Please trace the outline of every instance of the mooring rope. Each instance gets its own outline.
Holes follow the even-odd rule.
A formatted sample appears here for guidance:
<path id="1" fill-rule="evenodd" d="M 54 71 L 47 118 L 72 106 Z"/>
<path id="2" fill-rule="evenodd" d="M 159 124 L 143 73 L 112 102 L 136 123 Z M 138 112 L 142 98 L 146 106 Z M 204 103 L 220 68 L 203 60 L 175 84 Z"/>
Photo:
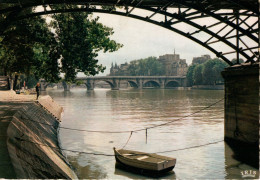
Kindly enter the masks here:
<path id="1" fill-rule="evenodd" d="M 177 121 L 179 121 L 183 119 L 191 116 L 201 112 L 202 111 L 207 109 L 217 104 L 223 100 L 225 99 L 223 98 L 203 108 L 188 115 L 168 122 L 152 126 L 144 128 L 134 130 L 130 131 L 129 130 L 125 131 L 109 131 L 87 130 L 71 128 L 67 127 L 59 126 L 60 129 L 65 129 L 69 130 L 85 132 L 98 133 L 130 133 L 130 135 L 127 141 L 123 147 L 122 149 L 127 146 L 132 136 L 133 132 L 136 132 L 145 131 L 146 137 L 146 143 L 147 145 L 148 135 L 148 129 L 151 129 L 167 125 Z M 27 118 L 25 118 L 21 116 L 22 119 L 34 122 L 45 125 L 54 127 L 54 125 L 49 124 L 32 120 Z"/>
<path id="2" fill-rule="evenodd" d="M 146 130 L 156 128 L 158 127 L 167 125 L 177 121 L 179 121 L 191 116 L 199 113 L 204 110 L 208 109 L 213 106 L 224 100 L 224 98 L 223 98 L 219 100 L 210 105 L 207 106 L 201 109 L 190 114 L 177 119 L 172 120 L 165 123 L 160 124 L 148 127 L 138 129 L 134 130 L 116 131 L 108 131 L 92 130 L 88 130 L 72 128 L 67 127 L 59 126 L 60 129 L 65 129 L 69 130 L 85 132 L 96 133 L 127 133 L 143 131 L 148 131 Z M 49 124 L 41 122 L 40 122 L 26 118 L 21 117 L 22 119 L 34 122 L 45 125 L 49 126 L 53 126 L 54 128 L 54 125 Z"/>
<path id="3" fill-rule="evenodd" d="M 133 131 L 131 131 L 130 135 L 127 141 L 123 147 L 120 149 L 124 149 L 125 147 L 128 143 L 131 138 L 131 137 L 133 133 Z"/>
<path id="4" fill-rule="evenodd" d="M 37 145 L 45 146 L 51 148 L 51 149 L 55 149 L 65 151 L 76 153 L 80 153 L 84 154 L 100 156 L 115 156 L 117 155 L 111 154 L 99 153 L 91 152 L 87 152 L 75 150 L 73 150 L 57 147 L 50 146 L 46 144 L 43 144 L 34 142 L 17 137 L 15 137 L 16 140 L 21 141 L 27 142 Z M 158 152 L 153 152 L 157 154 L 158 153 L 165 153 L 179 151 L 191 149 L 197 148 L 210 145 L 216 144 L 224 141 L 225 140 L 221 140 L 217 141 L 204 144 L 194 146 L 183 148 L 170 150 Z M 142 154 L 134 154 L 137 155 L 144 155 Z"/>

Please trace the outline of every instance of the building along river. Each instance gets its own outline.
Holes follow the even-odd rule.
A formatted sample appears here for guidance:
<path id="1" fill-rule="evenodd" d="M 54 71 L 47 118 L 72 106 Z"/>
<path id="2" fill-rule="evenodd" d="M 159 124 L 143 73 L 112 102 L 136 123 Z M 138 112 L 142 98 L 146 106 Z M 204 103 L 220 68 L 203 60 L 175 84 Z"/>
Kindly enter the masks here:
<path id="1" fill-rule="evenodd" d="M 86 91 L 86 89 L 71 89 L 70 93 L 59 90 L 48 90 L 46 93 L 53 97 L 55 101 L 64 107 L 64 114 L 61 126 L 77 129 L 99 131 L 129 131 L 153 126 L 175 120 L 177 121 L 169 124 L 148 130 L 147 143 L 146 138 L 145 131 L 135 132 L 124 149 L 129 149 L 153 153 L 154 152 L 170 151 L 160 154 L 177 158 L 177 163 L 174 171 L 161 178 L 198 179 L 217 179 L 232 178 L 239 179 L 243 177 L 241 173 L 248 169 L 256 172 L 258 177 L 259 171 L 253 167 L 233 158 L 233 153 L 223 140 L 224 138 L 224 100 L 211 107 L 189 117 L 178 119 L 198 111 L 222 99 L 224 95 L 224 91 L 218 90 L 184 90 L 162 89 L 147 89 L 139 90 L 131 89 L 115 91 L 104 89 L 96 89 L 93 91 Z M 125 144 L 129 137 L 130 133 L 102 133 L 70 130 L 61 128 L 59 133 L 62 147 L 65 149 L 74 150 L 82 152 L 88 152 L 108 154 L 113 154 L 113 147 L 122 148 Z M 115 167 L 115 160 L 113 156 L 93 155 L 89 154 L 64 151 L 75 170 L 79 178 L 100 179 L 98 178 L 119 179 L 134 179 L 147 178 L 146 176 L 138 175 L 124 171 Z"/>

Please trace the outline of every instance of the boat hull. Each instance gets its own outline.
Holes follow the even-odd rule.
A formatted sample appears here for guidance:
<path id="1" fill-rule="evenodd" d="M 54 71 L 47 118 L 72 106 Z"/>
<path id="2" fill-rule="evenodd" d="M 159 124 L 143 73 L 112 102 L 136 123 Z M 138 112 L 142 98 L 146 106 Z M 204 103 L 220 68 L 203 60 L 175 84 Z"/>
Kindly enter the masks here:
<path id="1" fill-rule="evenodd" d="M 140 174 L 148 175 L 152 176 L 156 176 L 164 174 L 173 170 L 175 166 L 175 165 L 162 170 L 151 170 L 137 167 L 128 165 L 120 161 L 119 158 L 115 157 L 116 161 L 116 167 L 122 169 L 127 170 Z"/>
<path id="2" fill-rule="evenodd" d="M 117 163 L 116 165 L 122 168 L 143 174 L 157 175 L 161 174 L 166 173 L 173 170 L 174 166 L 175 168 L 176 159 L 158 155 L 156 154 L 152 154 L 134 151 L 126 150 L 118 150 L 114 149 L 115 154 L 115 158 Z"/>

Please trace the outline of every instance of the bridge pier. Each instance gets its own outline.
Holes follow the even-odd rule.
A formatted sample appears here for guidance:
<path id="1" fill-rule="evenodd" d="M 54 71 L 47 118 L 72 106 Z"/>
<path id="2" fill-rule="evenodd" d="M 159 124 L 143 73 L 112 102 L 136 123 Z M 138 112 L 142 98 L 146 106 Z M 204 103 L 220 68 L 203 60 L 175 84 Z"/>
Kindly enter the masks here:
<path id="1" fill-rule="evenodd" d="M 70 89 L 71 85 L 67 83 L 64 81 L 63 80 L 62 84 L 64 88 L 64 91 L 70 91 Z"/>
<path id="2" fill-rule="evenodd" d="M 181 87 L 187 87 L 187 79 L 185 78 L 186 79 L 181 79 Z"/>
<path id="3" fill-rule="evenodd" d="M 93 80 L 87 80 L 86 85 L 88 91 L 93 91 L 94 90 L 95 84 Z"/>
<path id="4" fill-rule="evenodd" d="M 47 88 L 46 82 L 40 81 L 40 91 L 46 91 L 46 87 Z"/>
<path id="5" fill-rule="evenodd" d="M 165 81 L 161 79 L 159 80 L 160 84 L 160 89 L 165 89 Z"/>
<path id="6" fill-rule="evenodd" d="M 138 89 L 143 89 L 143 80 L 141 79 L 136 79 L 137 85 L 138 85 Z"/>
<path id="7" fill-rule="evenodd" d="M 237 65 L 225 69 L 222 74 L 225 80 L 225 116 L 224 121 L 225 129 L 224 136 L 225 140 L 239 157 L 246 161 L 250 161 L 254 165 L 259 166 L 258 160 L 259 144 L 259 63 L 253 64 L 253 65 L 249 64 Z"/>
<path id="8" fill-rule="evenodd" d="M 115 90 L 119 90 L 120 84 L 120 80 L 113 79 L 113 81 L 112 88 L 110 89 Z"/>

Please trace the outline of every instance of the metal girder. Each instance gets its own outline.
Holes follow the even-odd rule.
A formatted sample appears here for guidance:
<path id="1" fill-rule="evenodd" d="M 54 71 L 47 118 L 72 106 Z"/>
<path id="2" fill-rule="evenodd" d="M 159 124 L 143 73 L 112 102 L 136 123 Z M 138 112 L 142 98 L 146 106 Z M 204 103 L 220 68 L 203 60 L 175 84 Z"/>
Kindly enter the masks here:
<path id="1" fill-rule="evenodd" d="M 173 18 L 178 19 L 178 20 L 188 24 L 198 29 L 197 32 L 202 31 L 214 37 L 220 41 L 224 43 L 235 50 L 240 54 L 244 56 L 247 59 L 251 58 L 238 47 L 234 44 L 233 44 L 225 39 L 218 35 L 218 33 L 213 32 L 208 29 L 206 25 L 202 26 L 187 19 L 183 16 L 179 14 L 173 13 L 175 14 L 171 14 L 164 11 L 159 11 L 159 13 L 156 9 L 148 7 L 139 7 L 142 9 L 152 11 L 156 11 L 156 12 L 161 14 L 166 15 Z M 192 34 L 193 33 L 188 33 L 188 36 L 191 36 Z M 231 21 L 229 21 L 229 23 L 226 24 L 228 25 L 233 22 Z"/>
<path id="2" fill-rule="evenodd" d="M 184 2 L 198 4 L 203 4 L 203 6 L 208 8 L 209 9 L 223 9 L 223 7 L 227 8 L 228 9 L 248 9 L 254 12 L 254 11 L 257 12 L 258 10 L 257 4 L 258 4 L 256 0 L 181 0 Z M 81 4 L 90 3 L 93 5 L 115 5 L 116 3 L 121 6 L 122 6 L 126 3 L 124 2 L 118 2 L 118 0 L 43 0 L 13 0 L 0 0 L 0 3 L 19 4 L 19 2 L 22 6 L 28 4 L 40 5 L 47 4 L 53 4 L 57 3 L 59 4 L 64 3 L 68 3 Z M 172 1 L 170 0 L 144 0 L 143 5 L 148 6 L 155 6 L 159 7 L 163 6 L 168 3 Z M 139 0 L 129 0 L 127 4 L 130 4 L 135 2 Z M 172 7 L 178 7 L 173 5 L 172 5 Z"/>
<path id="3" fill-rule="evenodd" d="M 138 15 L 129 14 L 128 17 L 134 18 L 137 19 L 148 22 L 153 24 L 158 25 L 175 32 L 190 39 L 191 40 L 201 45 L 206 48 L 212 52 L 216 54 L 216 56 L 221 58 L 227 63 L 230 65 L 233 65 L 227 58 L 222 55 L 222 52 L 219 52 L 214 49 L 198 39 L 189 35 L 190 34 L 185 33 L 180 30 L 176 28 L 171 27 L 160 22 L 149 19 L 145 17 L 137 16 Z M 22 19 L 31 17 L 36 16 L 51 14 L 57 13 L 72 12 L 93 12 L 102 13 L 106 13 L 110 12 L 108 10 L 96 9 L 89 9 L 86 8 L 82 9 L 69 9 L 53 10 L 45 12 L 39 12 L 32 14 L 30 14 L 25 17 L 19 17 Z M 127 14 L 123 12 L 113 11 L 109 13 L 111 14 L 123 16 L 127 16 L 128 15 Z"/>
<path id="4" fill-rule="evenodd" d="M 9 17 L 6 21 L 2 22 L 2 27 L 0 27 L 0 35 L 4 27 L 7 27 L 10 22 L 13 21 L 34 16 L 47 14 L 69 12 L 76 12 L 85 11 L 92 12 L 107 13 L 129 17 L 141 20 L 161 26 L 184 36 L 196 42 L 214 53 L 225 61 L 230 65 L 232 65 L 231 61 L 224 55 L 235 53 L 242 55 L 249 61 L 254 62 L 253 59 L 259 60 L 259 54 L 254 52 L 258 43 L 258 32 L 257 21 L 250 25 L 247 21 L 250 17 L 258 17 L 259 12 L 255 10 L 255 0 L 242 0 L 234 2 L 236 0 L 205 0 L 201 1 L 197 0 L 163 0 L 159 1 L 155 0 L 87 0 L 83 1 L 77 0 L 54 0 L 25 0 L 21 1 L 9 0 L 0 0 L 0 3 L 14 3 L 14 6 L 4 9 L 0 9 L 0 15 L 4 13 L 9 14 Z M 46 6 L 50 4 L 65 4 L 69 4 L 86 5 L 86 8 L 70 9 L 66 9 L 51 11 L 46 10 Z M 31 7 L 39 6 L 44 5 L 45 7 L 43 12 L 34 12 L 31 14 L 20 16 L 18 12 L 15 16 L 15 13 Z M 217 43 L 222 43 L 234 50 L 230 51 L 222 52 L 211 46 Z M 173 27 L 182 23 L 194 27 L 196 30 L 192 32 L 185 32 L 185 29 L 180 29 Z M 201 24 L 195 21 L 205 18 L 209 18 L 210 17 L 218 22 L 209 25 Z M 97 5 L 112 6 L 111 10 L 98 9 L 89 7 L 93 5 Z M 132 14 L 135 8 L 145 10 L 149 13 L 145 16 L 140 14 Z M 209 36 L 206 41 L 195 36 L 202 32 L 205 33 Z M 256 43 L 253 46 L 240 38 L 244 37 Z M 126 12 L 117 11 L 116 6 L 121 6 L 125 7 Z M 155 20 L 157 15 L 164 16 L 164 21 Z M 220 10 L 223 9 L 233 10 L 237 13 L 235 16 L 234 12 L 224 12 Z M 167 9 L 175 9 L 179 12 L 171 12 Z M 229 31 L 223 35 L 220 34 L 224 31 Z M 246 48 L 240 47 L 240 41 L 242 45 Z M 234 30 L 236 30 L 236 35 L 233 35 Z M 236 39 L 235 43 L 230 40 Z M 247 17 L 244 19 L 240 18 L 243 16 Z M 220 28 L 216 28 L 221 25 L 223 26 Z"/>

